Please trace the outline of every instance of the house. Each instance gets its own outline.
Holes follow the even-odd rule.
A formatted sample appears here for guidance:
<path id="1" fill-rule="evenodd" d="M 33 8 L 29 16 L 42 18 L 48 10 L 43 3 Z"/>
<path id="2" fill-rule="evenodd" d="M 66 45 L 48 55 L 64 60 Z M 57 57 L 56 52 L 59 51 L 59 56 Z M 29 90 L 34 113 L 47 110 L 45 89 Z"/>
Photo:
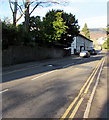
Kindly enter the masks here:
<path id="1" fill-rule="evenodd" d="M 78 36 L 74 37 L 72 42 L 71 45 L 71 54 L 75 54 L 80 52 L 84 50 L 91 50 L 93 47 L 93 41 L 80 34 Z"/>
<path id="2" fill-rule="evenodd" d="M 94 48 L 100 50 L 101 49 L 104 42 L 106 41 L 107 35 L 105 28 L 93 28 L 89 29 L 90 31 L 90 37 L 92 41 L 93 39 L 93 44 Z M 81 31 L 81 33 L 82 33 L 82 32 Z"/>
<path id="3" fill-rule="evenodd" d="M 101 37 L 97 39 L 97 43 L 101 45 L 108 39 L 105 37 Z"/>

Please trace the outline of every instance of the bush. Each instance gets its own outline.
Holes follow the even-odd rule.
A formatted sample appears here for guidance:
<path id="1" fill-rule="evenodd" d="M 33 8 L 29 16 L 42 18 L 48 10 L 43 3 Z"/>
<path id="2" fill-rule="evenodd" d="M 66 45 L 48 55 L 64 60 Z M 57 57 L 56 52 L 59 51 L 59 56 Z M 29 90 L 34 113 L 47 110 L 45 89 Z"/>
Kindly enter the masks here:
<path id="1" fill-rule="evenodd" d="M 2 25 L 2 48 L 5 49 L 9 47 L 7 46 L 13 45 L 17 43 L 17 37 L 16 39 L 17 34 L 17 30 L 16 27 L 12 26 L 14 25 L 8 24 L 7 24 L 3 22 Z"/>
<path id="2" fill-rule="evenodd" d="M 2 49 L 6 49 L 10 46 L 15 45 L 29 45 L 29 44 L 31 41 L 31 37 L 30 33 L 29 33 L 24 30 L 24 26 L 22 25 L 21 24 L 16 27 L 11 24 L 7 24 L 4 22 L 2 22 Z"/>

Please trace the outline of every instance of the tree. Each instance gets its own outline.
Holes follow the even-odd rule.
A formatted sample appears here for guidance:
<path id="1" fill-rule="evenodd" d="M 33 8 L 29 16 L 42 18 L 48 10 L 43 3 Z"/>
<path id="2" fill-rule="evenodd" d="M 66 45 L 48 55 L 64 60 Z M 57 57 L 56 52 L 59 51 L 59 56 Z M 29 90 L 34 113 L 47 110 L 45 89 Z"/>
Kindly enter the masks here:
<path id="1" fill-rule="evenodd" d="M 109 37 L 107 37 L 107 39 L 103 44 L 103 48 L 108 49 L 109 49 Z"/>
<path id="2" fill-rule="evenodd" d="M 109 34 L 109 23 L 107 26 L 107 30 L 106 31 L 108 36 Z"/>
<path id="3" fill-rule="evenodd" d="M 49 5 L 54 4 L 58 4 L 60 3 L 56 1 L 58 0 L 53 1 L 55 0 L 25 0 L 25 3 L 24 0 L 22 0 L 22 4 L 21 1 L 21 0 L 20 1 L 19 3 L 18 0 L 9 0 L 10 7 L 13 14 L 13 25 L 17 25 L 15 24 L 20 20 L 23 15 L 25 16 L 25 30 L 29 31 L 28 28 L 29 28 L 28 23 L 29 25 L 29 19 L 34 10 L 39 6 L 44 6 L 44 4 Z M 16 19 L 18 9 L 20 13 L 20 16 L 17 18 Z M 14 10 L 12 6 L 12 5 L 14 5 Z M 30 12 L 30 6 L 32 8 Z"/>
<path id="4" fill-rule="evenodd" d="M 62 17 L 62 11 L 58 10 L 52 10 L 48 12 L 43 19 L 43 22 L 45 34 L 46 41 L 52 44 L 55 44 L 58 40 L 58 43 L 61 38 L 63 33 L 64 35 L 66 33 L 66 29 L 68 28 L 65 24 L 65 23 Z"/>
<path id="5" fill-rule="evenodd" d="M 3 49 L 8 48 L 8 46 L 13 45 L 15 45 L 17 41 L 16 38 L 17 34 L 17 30 L 16 27 L 11 24 L 7 24 L 4 22 L 2 22 L 2 34 L 3 36 L 2 41 Z"/>
<path id="6" fill-rule="evenodd" d="M 29 32 L 31 35 L 33 39 L 33 42 L 36 44 L 41 45 L 45 42 L 44 39 L 44 34 L 45 34 L 43 30 L 43 23 L 40 18 L 40 16 L 35 16 L 37 17 L 32 16 L 31 18 L 30 16 L 29 23 L 29 29 L 30 31 Z"/>
<path id="7" fill-rule="evenodd" d="M 89 39 L 90 39 L 90 32 L 88 28 L 86 23 L 85 23 L 83 28 L 82 31 L 85 37 Z"/>
<path id="8" fill-rule="evenodd" d="M 29 31 L 29 21 L 30 15 L 29 11 L 30 5 L 30 0 L 26 0 L 25 5 L 25 9 L 27 9 L 25 12 L 25 30 Z"/>
<path id="9" fill-rule="evenodd" d="M 24 30 L 24 26 L 21 24 L 17 26 L 14 26 L 14 25 L 4 21 L 2 21 L 2 35 L 3 33 L 2 37 L 3 35 L 2 40 L 2 48 L 5 49 L 6 49 L 10 46 L 15 45 L 13 46 L 20 45 L 30 45 L 27 43 L 31 42 L 31 38 L 30 40 L 31 36 Z"/>
<path id="10" fill-rule="evenodd" d="M 67 47 L 72 45 L 71 44 L 71 43 L 73 39 L 72 39 L 73 37 L 78 35 L 79 31 L 78 21 L 76 20 L 74 15 L 65 13 L 64 11 L 60 10 L 51 10 L 53 11 L 49 11 L 46 15 L 43 20 L 44 24 L 44 29 L 46 30 L 44 30 L 46 35 L 46 39 L 50 41 L 49 42 L 55 43 L 57 42 L 62 45 Z"/>
<path id="11" fill-rule="evenodd" d="M 10 6 L 13 16 L 13 25 L 16 26 L 16 22 L 17 10 L 17 5 L 18 1 L 16 0 L 13 2 L 10 0 L 9 1 Z M 12 7 L 12 3 L 14 6 L 14 10 Z"/>
<path id="12" fill-rule="evenodd" d="M 107 25 L 107 30 L 106 28 L 107 35 L 107 39 L 104 43 L 103 46 L 105 49 L 109 49 L 109 25 Z"/>
<path id="13" fill-rule="evenodd" d="M 28 32 L 29 30 L 29 25 L 28 27 L 30 15 L 32 14 L 35 9 L 39 6 L 44 6 L 45 3 L 47 6 L 53 4 L 59 4 L 59 2 L 58 2 L 55 0 L 56 1 L 52 0 L 32 0 L 30 3 L 30 0 L 26 0 L 25 5 L 25 11 L 26 9 L 25 14 L 25 28 Z M 34 7 L 33 8 L 30 12 L 30 6 Z"/>
<path id="14" fill-rule="evenodd" d="M 62 12 L 58 12 L 54 15 L 56 16 L 54 23 L 53 21 L 53 27 L 55 31 L 54 38 L 56 40 L 60 40 L 61 39 L 61 35 L 66 33 L 66 28 L 67 30 L 68 26 L 66 26 L 64 21 L 63 20 L 62 16 Z"/>
<path id="15" fill-rule="evenodd" d="M 63 34 L 60 42 L 66 44 L 68 48 L 70 45 L 71 47 L 71 43 L 73 39 L 71 39 L 79 34 L 79 30 L 80 28 L 78 24 L 78 20 L 76 20 L 75 15 L 74 15 L 70 13 L 70 14 L 63 12 L 62 16 L 63 20 L 67 23 L 64 25 L 68 26 L 68 29 L 65 31 L 68 31 L 64 34 Z"/>

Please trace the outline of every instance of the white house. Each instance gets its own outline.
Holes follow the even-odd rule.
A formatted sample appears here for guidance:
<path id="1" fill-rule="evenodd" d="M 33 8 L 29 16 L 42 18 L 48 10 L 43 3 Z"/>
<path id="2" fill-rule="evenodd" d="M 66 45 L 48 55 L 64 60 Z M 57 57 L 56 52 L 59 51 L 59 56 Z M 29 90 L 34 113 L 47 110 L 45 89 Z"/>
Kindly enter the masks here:
<path id="1" fill-rule="evenodd" d="M 80 34 L 78 36 L 73 38 L 73 42 L 71 44 L 71 54 L 73 54 L 81 52 L 83 50 L 89 50 L 93 48 L 93 41 Z"/>
<path id="2" fill-rule="evenodd" d="M 101 37 L 97 39 L 97 43 L 101 45 L 106 41 L 106 37 Z"/>

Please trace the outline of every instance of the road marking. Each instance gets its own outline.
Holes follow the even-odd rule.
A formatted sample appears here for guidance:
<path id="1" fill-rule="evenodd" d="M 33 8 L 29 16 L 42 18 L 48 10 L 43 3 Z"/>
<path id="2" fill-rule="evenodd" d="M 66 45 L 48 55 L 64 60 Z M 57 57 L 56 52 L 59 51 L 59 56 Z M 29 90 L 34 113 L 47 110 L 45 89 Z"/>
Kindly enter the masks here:
<path id="1" fill-rule="evenodd" d="M 55 71 L 51 71 L 41 75 L 36 77 L 30 80 L 32 80 L 32 81 L 44 76 L 54 72 L 57 71 L 56 69 Z"/>
<path id="2" fill-rule="evenodd" d="M 0 91 L 0 93 L 3 93 L 9 90 L 10 89 L 6 89 L 2 91 Z"/>
<path id="3" fill-rule="evenodd" d="M 87 104 L 86 110 L 85 110 L 83 118 L 88 118 L 91 106 L 93 98 L 94 98 L 94 95 L 97 87 L 100 79 L 101 71 L 102 71 L 105 59 L 104 59 L 101 66 L 99 74 L 98 74 L 96 82 L 91 94 L 90 98 Z"/>
<path id="4" fill-rule="evenodd" d="M 61 118 L 64 119 L 65 119 L 68 114 L 76 102 L 77 101 L 84 90 L 86 86 L 95 72 L 98 70 L 100 63 L 101 65 L 102 60 L 102 58 L 98 63 L 93 71 L 83 86 L 80 90 L 79 94 L 78 95 L 73 101 L 67 109 Z"/>
<path id="5" fill-rule="evenodd" d="M 82 102 L 84 98 L 82 97 L 78 102 L 75 108 L 74 109 L 72 114 L 71 114 L 69 118 L 73 118 L 78 110 L 80 105 L 81 105 Z"/>
<path id="6" fill-rule="evenodd" d="M 92 81 L 93 81 L 94 77 L 93 75 L 93 77 L 90 81 L 90 82 L 87 87 L 84 93 L 88 93 L 87 92 L 90 86 Z M 104 57 L 101 62 L 103 65 L 104 61 L 104 59 L 105 59 Z M 96 71 L 94 75 L 96 75 L 97 71 Z M 99 68 L 98 67 L 98 69 L 99 69 Z"/>
<path id="7" fill-rule="evenodd" d="M 79 108 L 79 107 L 84 99 L 84 97 L 82 97 L 76 105 L 76 106 L 72 112 L 69 118 L 73 118 L 74 117 L 76 113 Z M 98 71 L 98 70 L 100 66 L 98 66 L 92 77 L 89 82 L 83 94 L 87 94 L 88 91 L 91 84 L 92 83 L 95 76 Z M 100 64 L 102 62 L 101 60 Z"/>
<path id="8" fill-rule="evenodd" d="M 58 70 L 53 70 L 55 71 L 51 71 L 44 74 L 36 77 L 30 80 L 32 80 L 32 81 L 44 76 L 54 72 Z M 74 63 L 70 64 L 69 64 L 62 67 L 63 68 L 67 67 L 74 64 Z"/>

